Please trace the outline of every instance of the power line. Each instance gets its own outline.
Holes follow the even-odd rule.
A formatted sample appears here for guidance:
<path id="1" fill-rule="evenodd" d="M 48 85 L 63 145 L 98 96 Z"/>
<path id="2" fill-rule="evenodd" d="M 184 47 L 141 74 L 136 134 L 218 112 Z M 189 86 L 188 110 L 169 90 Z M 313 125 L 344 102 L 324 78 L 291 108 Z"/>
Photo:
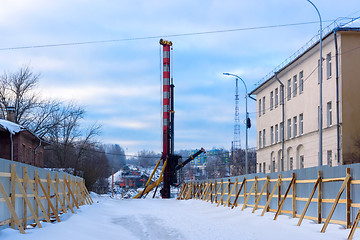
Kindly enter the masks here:
<path id="1" fill-rule="evenodd" d="M 61 47 L 81 45 L 98 44 L 131 41 L 135 41 L 151 39 L 188 36 L 202 35 L 211 34 L 226 33 L 231 32 L 244 31 L 264 29 L 277 28 L 282 27 L 297 26 L 304 25 L 317 24 L 317 21 L 313 21 L 309 22 L 292 23 L 284 24 L 270 25 L 264 26 L 250 27 L 231 29 L 219 30 L 199 32 L 185 33 L 174 34 L 164 35 L 152 36 L 140 37 L 126 38 L 120 39 L 104 40 L 92 41 L 76 42 L 64 43 L 48 44 L 38 45 L 22 46 L 14 47 L 0 48 L 0 51 L 16 50 L 29 49 L 40 48 Z M 334 20 L 326 20 L 322 22 L 331 22 Z"/>

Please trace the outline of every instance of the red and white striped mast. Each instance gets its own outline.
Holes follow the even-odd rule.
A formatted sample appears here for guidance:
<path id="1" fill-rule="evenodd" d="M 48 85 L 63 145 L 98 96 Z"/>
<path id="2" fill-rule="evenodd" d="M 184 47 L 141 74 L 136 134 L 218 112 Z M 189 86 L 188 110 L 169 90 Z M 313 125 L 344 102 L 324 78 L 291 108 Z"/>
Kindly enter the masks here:
<path id="1" fill-rule="evenodd" d="M 169 156 L 173 155 L 174 141 L 173 137 L 174 127 L 173 121 L 174 119 L 174 110 L 173 87 L 173 80 L 171 77 L 170 51 L 171 51 L 172 42 L 160 39 L 160 43 L 163 47 L 163 150 L 162 157 L 164 164 L 167 158 L 170 162 Z M 164 186 L 161 192 L 163 198 L 170 198 L 170 167 L 171 163 L 168 162 L 164 172 Z"/>

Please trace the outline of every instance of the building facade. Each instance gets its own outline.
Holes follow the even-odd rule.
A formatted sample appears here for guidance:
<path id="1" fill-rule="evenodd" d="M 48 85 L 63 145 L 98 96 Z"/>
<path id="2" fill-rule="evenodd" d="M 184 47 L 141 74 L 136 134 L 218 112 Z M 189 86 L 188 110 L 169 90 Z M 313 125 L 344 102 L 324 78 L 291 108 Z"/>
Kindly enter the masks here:
<path id="1" fill-rule="evenodd" d="M 320 80 L 319 67 L 319 41 L 294 60 L 281 69 L 255 89 L 250 94 L 256 95 L 257 103 L 257 172 L 275 172 L 317 166 L 319 157 L 319 111 L 320 95 L 319 84 Z M 354 144 L 355 139 L 360 139 L 360 104 L 360 28 L 336 28 L 323 38 L 322 110 L 323 122 L 323 138 L 322 164 L 333 166 L 355 162 L 349 156 L 359 150 Z"/>
<path id="2" fill-rule="evenodd" d="M 0 158 L 16 161 L 39 167 L 44 167 L 44 146 L 48 145 L 48 143 L 42 140 L 36 135 L 25 128 L 21 126 L 10 121 L 4 119 L 0 119 Z"/>

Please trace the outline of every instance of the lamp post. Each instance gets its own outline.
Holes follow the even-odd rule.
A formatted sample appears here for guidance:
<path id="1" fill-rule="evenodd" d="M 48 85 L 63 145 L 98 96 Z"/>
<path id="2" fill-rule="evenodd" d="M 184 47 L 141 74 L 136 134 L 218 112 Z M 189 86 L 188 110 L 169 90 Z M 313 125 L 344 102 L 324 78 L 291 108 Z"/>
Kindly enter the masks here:
<path id="1" fill-rule="evenodd" d="M 323 118 L 322 109 L 322 74 L 323 76 L 322 69 L 322 60 L 323 62 L 322 55 L 322 21 L 321 16 L 319 11 L 312 1 L 308 0 L 307 0 L 315 9 L 319 17 L 320 27 L 320 40 L 319 45 L 320 43 L 320 48 L 319 73 L 319 85 L 320 91 L 319 96 L 320 94 L 319 113 L 318 111 L 319 117 L 319 124 L 318 122 L 319 128 L 319 149 L 318 166 L 322 166 L 322 146 L 322 135 L 323 121 L 322 116 Z"/>
<path id="2" fill-rule="evenodd" d="M 245 159 L 245 174 L 248 174 L 248 117 L 247 102 L 248 94 L 247 87 L 243 79 L 240 77 L 234 74 L 228 73 L 223 73 L 223 74 L 228 76 L 232 76 L 236 77 L 236 78 L 241 80 L 244 85 L 246 93 L 245 95 L 246 109 L 246 142 Z"/>

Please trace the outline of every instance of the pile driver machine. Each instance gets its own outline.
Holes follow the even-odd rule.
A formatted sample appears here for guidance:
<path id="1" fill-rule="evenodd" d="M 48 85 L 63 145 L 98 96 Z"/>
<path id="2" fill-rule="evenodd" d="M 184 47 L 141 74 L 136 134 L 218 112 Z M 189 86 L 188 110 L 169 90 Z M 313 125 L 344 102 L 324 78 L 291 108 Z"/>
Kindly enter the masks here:
<path id="1" fill-rule="evenodd" d="M 202 153 L 206 151 L 202 148 L 183 162 L 181 160 L 182 156 L 174 154 L 174 89 L 173 78 L 171 74 L 172 69 L 171 60 L 172 42 L 166 40 L 160 39 L 160 44 L 163 48 L 162 61 L 162 67 L 163 71 L 162 75 L 163 89 L 162 104 L 163 102 L 162 111 L 162 136 L 163 144 L 162 155 L 149 179 L 146 184 L 144 190 L 140 192 L 133 198 L 140 198 L 145 194 L 149 193 L 154 187 L 158 187 L 163 180 L 163 186 L 160 191 L 162 198 L 170 198 L 170 185 L 177 185 L 177 172 L 188 163 Z M 163 162 L 163 168 L 158 180 L 151 184 L 150 183 L 153 176 L 161 161 Z"/>

